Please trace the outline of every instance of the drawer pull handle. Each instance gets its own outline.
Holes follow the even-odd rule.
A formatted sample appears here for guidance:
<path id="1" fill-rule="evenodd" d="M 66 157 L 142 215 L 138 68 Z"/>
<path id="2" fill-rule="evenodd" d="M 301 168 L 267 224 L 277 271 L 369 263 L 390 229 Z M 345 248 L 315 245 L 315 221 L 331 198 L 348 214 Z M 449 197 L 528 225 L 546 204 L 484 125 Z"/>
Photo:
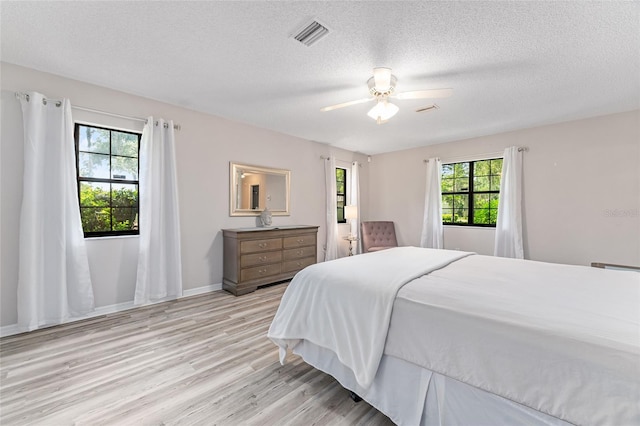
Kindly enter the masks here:
<path id="1" fill-rule="evenodd" d="M 259 274 L 263 275 L 267 273 L 267 269 L 261 269 L 257 272 L 259 272 Z"/>
<path id="2" fill-rule="evenodd" d="M 296 266 L 301 266 L 302 264 L 303 263 L 299 261 L 295 263 L 298 265 Z"/>
<path id="3" fill-rule="evenodd" d="M 265 248 L 267 247 L 267 243 L 259 243 L 258 246 L 260 248 Z"/>
<path id="4" fill-rule="evenodd" d="M 298 256 L 302 256 L 304 253 L 304 249 L 301 249 L 296 252 L 296 253 Z"/>
<path id="5" fill-rule="evenodd" d="M 259 256 L 259 261 L 262 262 L 266 262 L 268 260 L 267 256 L 261 256 L 260 258 Z"/>
<path id="6" fill-rule="evenodd" d="M 297 240 L 298 244 L 300 244 L 304 243 L 304 239 L 299 239 Z"/>

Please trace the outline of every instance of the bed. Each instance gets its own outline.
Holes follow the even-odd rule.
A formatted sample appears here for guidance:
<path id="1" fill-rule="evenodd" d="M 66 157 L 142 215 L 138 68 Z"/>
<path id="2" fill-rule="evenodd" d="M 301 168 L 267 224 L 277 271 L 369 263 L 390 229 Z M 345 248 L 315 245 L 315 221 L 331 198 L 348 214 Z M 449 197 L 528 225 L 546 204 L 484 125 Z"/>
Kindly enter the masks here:
<path id="1" fill-rule="evenodd" d="M 640 417 L 640 273 L 500 258 L 456 251 L 403 247 L 315 264 L 298 273 L 287 288 L 267 336 L 279 347 L 281 363 L 290 349 L 309 364 L 335 377 L 343 386 L 357 394 L 400 425 L 563 425 L 568 424 L 639 425 Z"/>

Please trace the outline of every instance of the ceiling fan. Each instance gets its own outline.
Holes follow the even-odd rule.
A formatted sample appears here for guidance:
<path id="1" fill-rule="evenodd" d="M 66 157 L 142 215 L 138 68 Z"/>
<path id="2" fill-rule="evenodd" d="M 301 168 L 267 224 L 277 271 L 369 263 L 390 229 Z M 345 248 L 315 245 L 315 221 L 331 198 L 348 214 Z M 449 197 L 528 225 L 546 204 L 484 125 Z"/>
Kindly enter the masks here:
<path id="1" fill-rule="evenodd" d="M 394 104 L 389 102 L 389 99 L 396 99 L 403 100 L 408 99 L 445 98 L 451 96 L 453 90 L 451 88 L 423 90 L 395 93 L 395 89 L 397 82 L 396 76 L 392 75 L 390 68 L 382 67 L 373 68 L 373 75 L 367 82 L 369 89 L 370 97 L 329 106 L 322 108 L 321 111 L 325 112 L 349 106 L 372 101 L 376 101 L 376 105 L 366 114 L 373 119 L 379 124 L 385 123 L 398 112 L 399 108 Z M 415 112 L 421 112 L 440 108 L 436 104 L 419 109 Z"/>

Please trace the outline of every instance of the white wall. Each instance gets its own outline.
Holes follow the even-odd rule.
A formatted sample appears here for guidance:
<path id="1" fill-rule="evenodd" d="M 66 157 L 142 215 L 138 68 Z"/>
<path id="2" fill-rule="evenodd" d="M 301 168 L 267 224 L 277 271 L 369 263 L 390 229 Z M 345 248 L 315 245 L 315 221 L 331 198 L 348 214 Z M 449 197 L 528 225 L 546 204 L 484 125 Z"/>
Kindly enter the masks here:
<path id="1" fill-rule="evenodd" d="M 447 160 L 502 151 L 507 146 L 527 146 L 530 150 L 524 154 L 524 222 L 525 258 L 560 263 L 587 265 L 594 261 L 635 265 L 640 265 L 640 111 L 628 112 L 460 141 L 374 156 L 371 163 L 369 185 L 370 197 L 367 220 L 393 220 L 396 225 L 400 245 L 419 245 L 423 214 L 426 166 L 422 159 L 437 157 Z M 448 226 L 444 231 L 445 248 L 473 251 L 483 254 L 493 254 L 494 229 Z"/>
<path id="2" fill-rule="evenodd" d="M 144 98 L 9 64 L 1 63 L 1 92 L 0 197 L 1 239 L 0 325 L 4 326 L 16 323 L 16 294 L 18 267 L 18 229 L 21 198 L 23 147 L 22 142 L 22 119 L 19 103 L 14 96 L 15 91 L 38 91 L 51 98 L 70 98 L 71 104 L 136 117 L 155 116 L 173 120 L 183 128 L 176 132 L 176 146 L 182 239 L 183 283 L 186 290 L 222 283 L 222 229 L 256 226 L 256 217 L 229 217 L 229 162 L 233 161 L 291 170 L 291 216 L 273 216 L 273 225 L 305 224 L 319 225 L 318 258 L 322 261 L 325 231 L 324 163 L 319 156 L 335 155 L 345 161 L 358 160 L 366 164 L 366 157 L 313 142 Z M 137 237 L 88 239 L 87 245 L 97 308 L 128 302 L 133 299 L 137 260 Z M 97 124 L 135 130 L 141 130 L 142 123 L 74 110 L 74 119 Z M 365 183 L 369 173 L 364 169 L 361 178 Z M 362 189 L 363 203 L 367 201 L 366 189 Z"/>

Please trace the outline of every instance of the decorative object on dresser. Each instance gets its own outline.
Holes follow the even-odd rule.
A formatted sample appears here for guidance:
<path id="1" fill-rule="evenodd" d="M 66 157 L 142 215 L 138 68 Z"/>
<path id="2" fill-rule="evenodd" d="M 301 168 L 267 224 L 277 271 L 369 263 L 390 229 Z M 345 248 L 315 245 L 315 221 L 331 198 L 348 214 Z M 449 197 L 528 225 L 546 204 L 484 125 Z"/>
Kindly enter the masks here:
<path id="1" fill-rule="evenodd" d="M 270 228 L 249 228 L 223 229 L 224 248 L 223 259 L 223 288 L 237 296 L 255 291 L 259 286 L 274 283 L 292 278 L 297 272 L 306 267 L 317 262 L 317 234 L 318 226 L 294 225 L 296 226 L 281 226 Z"/>
<path id="2" fill-rule="evenodd" d="M 269 210 L 268 207 L 265 207 L 260 216 L 260 221 L 263 227 L 270 227 L 272 223 L 272 214 Z"/>

